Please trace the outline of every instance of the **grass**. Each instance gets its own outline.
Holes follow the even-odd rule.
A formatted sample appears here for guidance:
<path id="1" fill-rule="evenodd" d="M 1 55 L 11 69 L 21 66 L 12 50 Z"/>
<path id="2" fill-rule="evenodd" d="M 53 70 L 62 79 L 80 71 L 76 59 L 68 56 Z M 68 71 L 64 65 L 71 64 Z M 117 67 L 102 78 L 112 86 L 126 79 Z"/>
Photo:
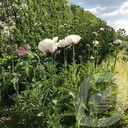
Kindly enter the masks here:
<path id="1" fill-rule="evenodd" d="M 128 126 L 128 50 L 127 52 L 128 48 L 128 42 L 124 42 L 122 50 L 118 53 L 118 56 L 115 68 L 115 72 L 117 72 L 119 78 L 116 81 L 118 85 L 119 95 L 120 101 L 124 104 L 125 108 L 125 111 L 123 115 L 122 114 L 122 118 L 119 123 L 120 127 L 121 128 L 127 128 Z M 112 65 L 114 61 L 115 60 L 111 59 L 110 65 Z"/>

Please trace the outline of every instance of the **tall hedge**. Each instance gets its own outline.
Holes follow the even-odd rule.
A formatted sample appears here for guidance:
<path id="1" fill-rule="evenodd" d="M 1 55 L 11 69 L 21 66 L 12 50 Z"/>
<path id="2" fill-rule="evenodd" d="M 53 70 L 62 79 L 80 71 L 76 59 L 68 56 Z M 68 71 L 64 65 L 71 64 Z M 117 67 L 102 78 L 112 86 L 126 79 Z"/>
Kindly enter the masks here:
<path id="1" fill-rule="evenodd" d="M 112 42 L 115 38 L 115 33 L 113 28 L 111 32 L 106 31 L 102 33 L 99 32 L 100 27 L 104 27 L 108 24 L 107 23 L 101 19 L 97 17 L 88 11 L 84 11 L 84 9 L 80 7 L 73 4 L 70 4 L 70 2 L 66 0 L 8 0 L 4 1 L 5 0 L 1 1 L 1 6 L 0 10 L 2 24 L 0 28 L 1 32 L 1 39 L 0 46 L 1 44 L 0 52 L 4 52 L 8 50 L 9 49 L 13 50 L 23 45 L 24 44 L 30 44 L 34 50 L 35 49 L 36 49 L 39 42 L 40 41 L 46 38 L 54 38 L 52 37 L 57 36 L 61 39 L 68 35 L 73 34 L 81 35 L 82 39 L 80 43 L 77 47 L 76 50 L 80 52 L 79 54 L 84 54 L 86 48 L 85 46 L 87 43 L 92 44 L 93 39 L 92 32 L 96 32 L 99 33 L 97 38 L 100 42 L 102 47 L 108 43 Z M 3 32 L 5 31 L 3 26 L 6 26 L 7 32 Z M 103 48 L 100 50 L 104 52 Z M 107 34 L 108 38 L 105 38 Z"/>

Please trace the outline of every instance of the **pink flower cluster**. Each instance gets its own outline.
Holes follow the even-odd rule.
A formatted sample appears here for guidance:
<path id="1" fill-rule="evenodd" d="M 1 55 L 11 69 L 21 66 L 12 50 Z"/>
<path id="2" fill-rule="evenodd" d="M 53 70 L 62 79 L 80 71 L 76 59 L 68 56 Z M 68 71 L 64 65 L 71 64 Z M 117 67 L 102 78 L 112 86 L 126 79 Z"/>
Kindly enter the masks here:
<path id="1" fill-rule="evenodd" d="M 26 52 L 27 50 L 31 50 L 31 47 L 28 45 L 24 45 L 20 48 L 18 49 L 13 53 L 17 56 L 23 56 Z"/>

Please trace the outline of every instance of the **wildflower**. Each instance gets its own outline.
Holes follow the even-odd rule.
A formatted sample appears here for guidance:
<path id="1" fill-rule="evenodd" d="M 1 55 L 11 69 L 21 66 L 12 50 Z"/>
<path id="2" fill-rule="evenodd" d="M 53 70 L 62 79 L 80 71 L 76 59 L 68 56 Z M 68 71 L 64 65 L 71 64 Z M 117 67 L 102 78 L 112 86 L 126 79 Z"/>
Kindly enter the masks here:
<path id="1" fill-rule="evenodd" d="M 100 31 L 105 31 L 105 29 L 104 28 L 100 28 Z"/>
<path id="2" fill-rule="evenodd" d="M 31 47 L 28 45 L 23 45 L 22 48 L 24 48 L 26 50 L 31 50 Z"/>
<path id="3" fill-rule="evenodd" d="M 57 47 L 65 47 L 73 44 L 77 44 L 81 38 L 80 36 L 76 35 L 71 35 L 66 37 L 64 38 L 66 39 L 59 40 L 58 44 L 57 42 Z"/>
<path id="4" fill-rule="evenodd" d="M 69 45 L 71 45 L 64 39 L 60 40 L 59 41 L 57 44 L 58 47 L 65 47 Z"/>
<path id="5" fill-rule="evenodd" d="M 26 52 L 27 50 L 31 50 L 31 47 L 28 45 L 24 45 L 20 48 L 18 49 L 13 53 L 17 56 L 23 56 Z"/>
<path id="6" fill-rule="evenodd" d="M 25 54 L 26 50 L 24 48 L 20 48 L 13 53 L 17 56 L 23 56 Z"/>
<path id="7" fill-rule="evenodd" d="M 121 45 L 122 43 L 123 42 L 119 39 L 116 40 L 112 43 L 117 46 L 117 45 Z"/>
<path id="8" fill-rule="evenodd" d="M 54 44 L 56 44 L 58 39 L 58 37 L 54 37 L 53 40 Z"/>
<path id="9" fill-rule="evenodd" d="M 38 49 L 44 53 L 45 54 L 50 53 L 54 53 L 57 49 L 57 43 L 58 37 L 54 37 L 56 38 L 53 38 L 53 40 L 49 39 L 45 39 L 40 42 L 38 46 Z"/>
<path id="10" fill-rule="evenodd" d="M 80 41 L 81 37 L 77 35 L 70 35 L 66 37 L 65 40 L 68 44 L 76 44 Z"/>
<path id="11" fill-rule="evenodd" d="M 97 46 L 99 45 L 99 41 L 95 40 L 91 43 Z"/>

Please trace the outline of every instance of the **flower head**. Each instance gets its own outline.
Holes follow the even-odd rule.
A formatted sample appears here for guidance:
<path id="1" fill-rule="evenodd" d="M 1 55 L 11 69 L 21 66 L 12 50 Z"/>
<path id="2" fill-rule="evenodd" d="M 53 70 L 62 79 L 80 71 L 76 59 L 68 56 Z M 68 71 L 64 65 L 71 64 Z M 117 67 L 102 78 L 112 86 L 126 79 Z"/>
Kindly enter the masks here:
<path id="1" fill-rule="evenodd" d="M 56 44 L 58 39 L 58 37 L 54 37 L 53 40 L 54 44 Z"/>
<path id="2" fill-rule="evenodd" d="M 100 28 L 100 31 L 105 31 L 105 29 L 104 28 Z"/>
<path id="3" fill-rule="evenodd" d="M 57 42 L 57 47 L 64 47 L 74 44 L 76 44 L 80 41 L 81 37 L 77 35 L 70 35 L 66 37 L 64 38 L 66 39 L 59 40 L 58 44 Z"/>
<path id="4" fill-rule="evenodd" d="M 23 56 L 26 52 L 27 50 L 31 50 L 31 47 L 28 45 L 23 45 L 23 46 L 16 50 L 14 53 L 16 56 Z"/>
<path id="5" fill-rule="evenodd" d="M 24 48 L 26 50 L 31 50 L 31 47 L 28 45 L 23 45 L 22 48 Z"/>
<path id="6" fill-rule="evenodd" d="M 23 48 L 20 48 L 13 53 L 17 56 L 23 56 L 26 52 L 27 51 Z"/>
<path id="7" fill-rule="evenodd" d="M 98 46 L 99 45 L 99 41 L 95 40 L 92 42 L 93 45 Z"/>
<path id="8" fill-rule="evenodd" d="M 59 41 L 57 44 L 58 47 L 65 47 L 69 45 L 71 45 L 64 39 L 60 40 Z"/>
<path id="9" fill-rule="evenodd" d="M 80 41 L 81 37 L 77 35 L 70 35 L 66 37 L 65 36 L 65 41 L 69 44 L 76 44 Z"/>
<path id="10" fill-rule="evenodd" d="M 40 42 L 38 46 L 38 49 L 44 53 L 45 54 L 50 53 L 54 53 L 57 49 L 57 43 L 58 37 L 54 37 L 56 38 L 53 38 L 53 40 L 49 39 L 45 39 Z"/>

